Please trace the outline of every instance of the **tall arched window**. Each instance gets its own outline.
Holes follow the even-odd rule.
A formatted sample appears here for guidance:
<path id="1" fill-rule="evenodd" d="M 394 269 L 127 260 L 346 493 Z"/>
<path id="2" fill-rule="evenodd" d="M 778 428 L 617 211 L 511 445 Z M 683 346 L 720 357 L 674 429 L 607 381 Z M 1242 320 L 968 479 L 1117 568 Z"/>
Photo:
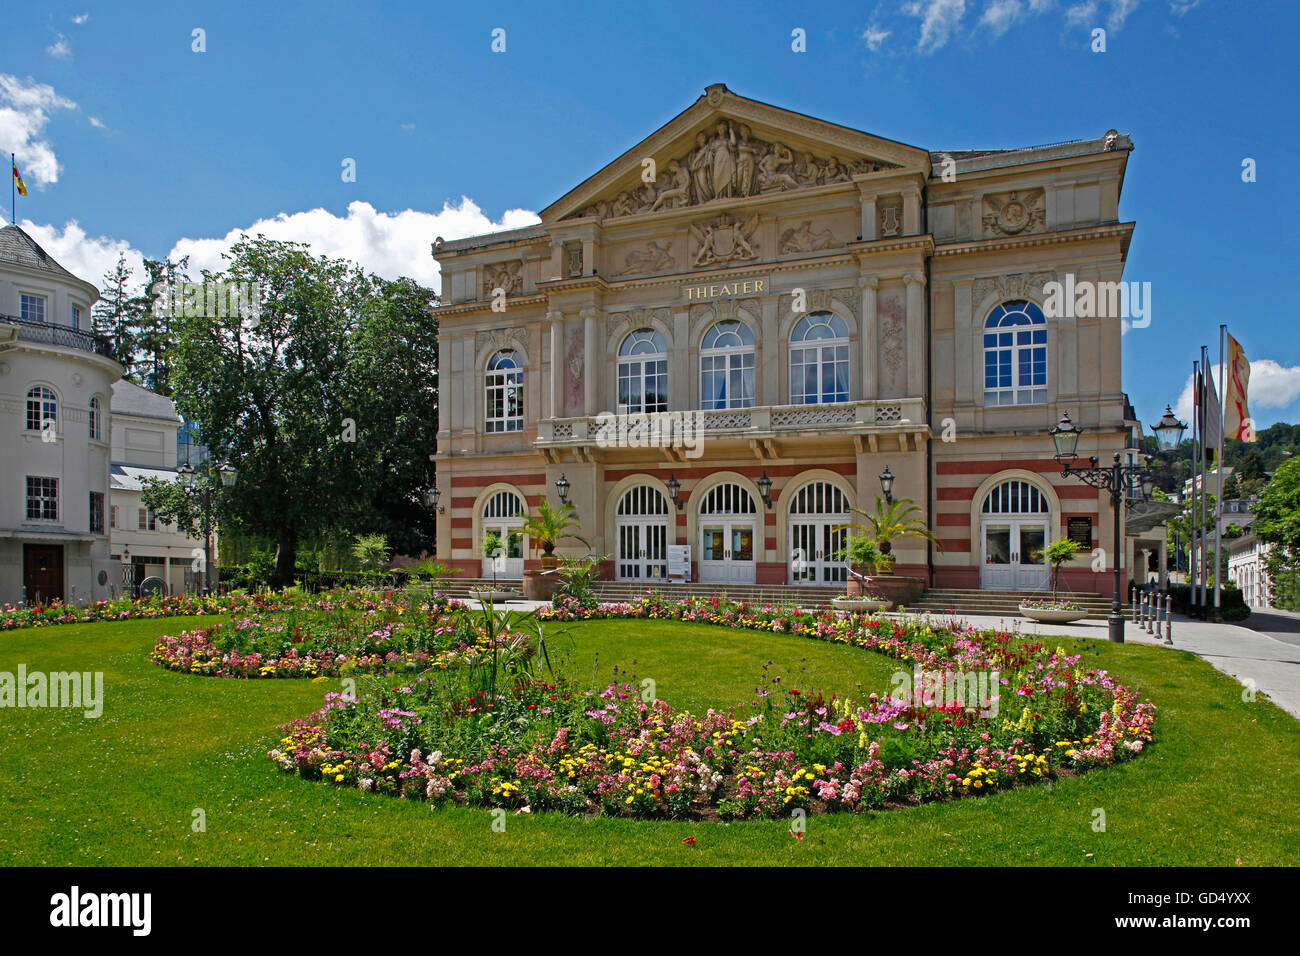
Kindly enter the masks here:
<path id="1" fill-rule="evenodd" d="M 632 332 L 625 337 L 619 349 L 618 372 L 618 407 L 620 412 L 635 413 L 663 412 L 667 410 L 667 345 L 662 333 L 649 328 L 643 328 Z"/>
<path id="2" fill-rule="evenodd" d="M 1047 376 L 1047 331 L 1045 318 L 1038 305 L 1025 301 L 1013 301 L 995 307 L 986 320 L 984 338 L 985 384 L 984 406 L 1012 405 L 1044 403 L 1048 401 Z"/>
<path id="3" fill-rule="evenodd" d="M 90 399 L 89 408 L 89 438 L 93 440 L 103 440 L 103 434 L 102 411 L 100 399 L 97 396 Z"/>
<path id="4" fill-rule="evenodd" d="M 847 327 L 843 319 L 831 312 L 818 312 L 803 316 L 792 329 L 790 349 L 790 400 L 792 404 L 811 404 L 849 401 L 849 340 Z"/>
<path id="5" fill-rule="evenodd" d="M 521 358 L 515 350 L 507 349 L 496 352 L 487 364 L 485 385 L 485 429 L 489 433 L 521 431 L 523 427 L 523 374 Z"/>
<path id="6" fill-rule="evenodd" d="M 26 430 L 31 431 L 41 431 L 46 427 L 54 427 L 58 418 L 58 403 L 56 395 L 50 388 L 43 386 L 36 386 L 28 390 L 26 404 Z"/>
<path id="7" fill-rule="evenodd" d="M 701 372 L 701 404 L 703 409 L 717 409 L 751 407 L 755 404 L 755 359 L 753 334 L 745 324 L 736 320 L 722 320 L 710 327 L 702 340 L 700 356 Z"/>

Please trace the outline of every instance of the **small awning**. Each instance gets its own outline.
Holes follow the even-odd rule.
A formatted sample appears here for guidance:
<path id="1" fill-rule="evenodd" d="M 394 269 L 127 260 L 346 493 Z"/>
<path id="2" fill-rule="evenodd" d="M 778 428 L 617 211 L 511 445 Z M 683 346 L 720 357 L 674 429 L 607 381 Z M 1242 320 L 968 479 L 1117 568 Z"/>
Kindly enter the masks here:
<path id="1" fill-rule="evenodd" d="M 1139 535 L 1165 523 L 1168 519 L 1183 512 L 1183 505 L 1169 501 L 1135 501 L 1125 505 L 1125 535 L 1130 536 Z"/>

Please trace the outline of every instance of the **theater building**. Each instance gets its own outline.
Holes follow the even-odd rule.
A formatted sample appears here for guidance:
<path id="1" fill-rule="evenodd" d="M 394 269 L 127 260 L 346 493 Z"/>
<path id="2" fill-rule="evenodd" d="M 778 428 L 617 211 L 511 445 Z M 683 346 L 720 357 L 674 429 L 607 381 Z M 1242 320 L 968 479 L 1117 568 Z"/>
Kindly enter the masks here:
<path id="1" fill-rule="evenodd" d="M 851 506 L 873 509 L 884 471 L 894 475 L 893 496 L 913 499 L 942 546 L 899 540 L 897 573 L 923 577 L 935 587 L 1030 589 L 1048 586 L 1042 546 L 1068 534 L 1113 554 L 1109 500 L 1092 488 L 1060 475 L 1047 431 L 1066 412 L 1086 431 L 1078 453 L 1104 459 L 1124 449 L 1134 423 L 1121 384 L 1121 319 L 1051 308 L 1053 282 L 1073 288 L 1120 281 L 1134 224 L 1120 220 L 1119 200 L 1131 141 L 1123 134 L 1022 149 L 934 152 L 748 99 L 716 84 L 682 113 L 543 210 L 537 226 L 433 245 L 443 278 L 440 307 L 439 557 L 470 577 L 490 576 L 481 545 L 488 531 L 511 533 L 564 476 L 583 531 L 611 579 L 656 580 L 668 576 L 668 545 L 689 545 L 693 582 L 833 585 L 846 577 L 834 554 Z M 1110 593 L 1110 578 L 1088 554 L 1064 572 L 1073 590 Z M 539 557 L 531 541 L 516 537 L 505 562 L 504 576 L 517 577 Z"/>

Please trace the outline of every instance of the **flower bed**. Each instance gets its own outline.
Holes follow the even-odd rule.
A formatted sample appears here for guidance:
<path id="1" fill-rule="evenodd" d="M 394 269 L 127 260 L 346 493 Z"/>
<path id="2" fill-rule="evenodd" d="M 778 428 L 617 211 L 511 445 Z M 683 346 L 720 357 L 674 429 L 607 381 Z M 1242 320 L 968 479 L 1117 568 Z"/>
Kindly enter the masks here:
<path id="1" fill-rule="evenodd" d="M 159 638 L 150 658 L 167 669 L 199 675 L 236 678 L 336 676 L 352 672 L 381 673 L 449 666 L 467 654 L 479 654 L 482 632 L 459 603 L 442 600 L 427 602 L 396 592 L 332 592 L 304 603 L 274 604 L 252 609 L 216 626 Z"/>
<path id="2" fill-rule="evenodd" d="M 1153 738 L 1154 706 L 1104 672 L 1082 670 L 1079 657 L 1001 632 L 943 628 L 858 614 L 803 614 L 791 608 L 757 607 L 714 599 L 672 603 L 653 596 L 638 601 L 589 607 L 562 601 L 537 613 L 543 619 L 639 618 L 688 621 L 781 632 L 861 647 L 940 675 L 993 677 L 994 698 L 982 709 L 915 696 L 870 695 L 858 702 L 774 683 L 741 706 L 698 715 L 675 709 L 663 700 L 643 699 L 629 682 L 586 691 L 541 667 L 543 647 L 516 647 L 509 672 L 486 668 L 487 657 L 387 682 L 376 679 L 359 699 L 328 695 L 324 709 L 282 727 L 286 735 L 269 755 L 281 768 L 307 778 L 430 802 L 627 816 L 723 819 L 784 816 L 793 811 L 860 811 L 984 793 L 1128 759 Z"/>
<path id="3" fill-rule="evenodd" d="M 0 631 L 20 628 L 153 618 L 231 613 L 247 609 L 277 605 L 287 600 L 282 594 L 247 594 L 242 592 L 215 596 L 180 595 L 140 598 L 119 598 L 81 605 L 58 602 L 28 607 L 4 606 L 0 611 Z"/>
<path id="4" fill-rule="evenodd" d="M 1024 609 L 1055 611 L 1079 611 L 1083 610 L 1082 606 L 1075 602 L 1063 599 L 1026 599 L 1019 602 L 1019 606 Z"/>

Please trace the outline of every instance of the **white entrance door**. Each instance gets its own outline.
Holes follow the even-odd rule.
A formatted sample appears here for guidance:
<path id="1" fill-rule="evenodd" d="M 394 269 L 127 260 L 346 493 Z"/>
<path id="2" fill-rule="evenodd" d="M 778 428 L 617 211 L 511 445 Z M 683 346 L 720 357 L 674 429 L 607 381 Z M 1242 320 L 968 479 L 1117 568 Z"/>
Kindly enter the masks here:
<path id="1" fill-rule="evenodd" d="M 1041 518 L 1015 517 L 988 517 L 982 521 L 981 588 L 997 590 L 1044 590 L 1050 586 L 1050 569 L 1042 553 L 1048 542 L 1048 524 Z"/>
<path id="2" fill-rule="evenodd" d="M 834 556 L 845 546 L 848 531 L 843 526 L 849 521 L 848 500 L 843 491 L 829 482 L 815 482 L 803 486 L 790 496 L 788 534 L 789 568 L 788 579 L 792 584 L 833 585 L 845 583 L 848 576 L 847 564 Z"/>
<path id="3" fill-rule="evenodd" d="M 491 496 L 484 505 L 479 546 L 482 553 L 482 574 L 483 578 L 510 579 L 521 579 L 523 575 L 524 558 L 527 546 L 527 540 L 520 530 L 524 523 L 523 503 L 519 496 L 509 491 L 499 491 Z M 498 554 L 485 554 L 487 541 L 490 535 L 495 535 L 499 540 Z"/>
<path id="4" fill-rule="evenodd" d="M 755 581 L 754 542 L 754 523 L 752 519 L 740 521 L 706 521 L 702 518 L 700 558 L 700 579 L 701 583 L 751 584 Z"/>
<path id="5" fill-rule="evenodd" d="M 617 543 L 616 562 L 616 576 L 618 580 L 641 581 L 666 581 L 669 514 L 667 499 L 658 488 L 643 485 L 631 488 L 623 494 L 618 504 L 615 517 Z"/>

